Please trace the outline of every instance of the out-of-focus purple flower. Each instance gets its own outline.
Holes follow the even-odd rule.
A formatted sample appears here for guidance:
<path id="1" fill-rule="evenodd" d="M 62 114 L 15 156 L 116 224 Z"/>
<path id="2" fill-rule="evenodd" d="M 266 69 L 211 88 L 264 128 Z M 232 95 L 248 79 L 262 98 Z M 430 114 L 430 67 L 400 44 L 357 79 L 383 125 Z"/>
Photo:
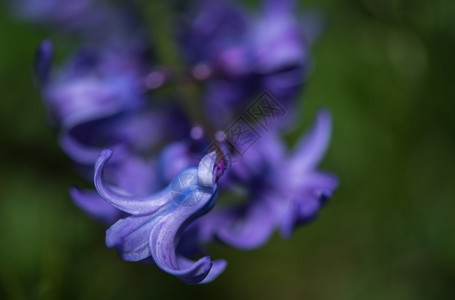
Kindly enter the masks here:
<path id="1" fill-rule="evenodd" d="M 108 147 L 117 149 L 112 164 L 106 171 L 110 182 L 137 195 L 154 191 L 160 187 L 156 178 L 152 180 L 157 170 L 153 162 L 154 158 L 140 158 L 144 154 L 159 150 L 159 146 L 168 141 L 187 135 L 190 130 L 180 112 L 172 105 L 158 105 L 147 99 L 142 88 L 146 70 L 135 50 L 127 48 L 103 50 L 93 49 L 81 51 L 55 74 L 50 71 L 53 54 L 52 42 L 44 41 L 39 48 L 35 67 L 41 86 L 44 102 L 53 123 L 60 133 L 60 144 L 70 158 L 79 165 L 84 175 L 90 178 L 93 173 L 92 169 L 101 149 Z M 76 204 L 90 215 L 106 223 L 111 223 L 123 214 L 109 206 L 95 191 L 73 189 L 71 194 Z"/>
<path id="2" fill-rule="evenodd" d="M 50 66 L 52 49 L 48 41 L 44 41 L 39 49 L 37 63 L 37 72 L 41 77 L 43 98 L 52 120 L 60 130 L 60 143 L 67 154 L 76 162 L 89 165 L 94 163 L 101 149 L 119 144 L 127 145 L 139 151 L 148 150 L 155 144 L 162 141 L 165 137 L 181 136 L 187 131 L 185 122 L 177 110 L 169 106 L 164 107 L 158 105 L 152 106 L 143 93 L 142 86 L 146 73 L 143 63 L 135 54 L 127 49 L 91 50 L 81 51 L 65 66 L 56 74 L 50 73 Z M 165 127 L 169 132 L 164 132 Z"/>
<path id="3" fill-rule="evenodd" d="M 233 182 L 243 186 L 247 200 L 242 204 L 216 210 L 206 216 L 199 222 L 202 241 L 209 241 L 215 237 L 228 244 L 238 248 L 249 249 L 261 246 L 270 238 L 275 229 L 279 229 L 282 236 L 287 238 L 299 224 L 307 222 L 313 219 L 337 186 L 339 182 L 334 175 L 315 169 L 324 154 L 330 138 L 331 126 L 331 119 L 328 111 L 321 111 L 318 115 L 315 126 L 305 138 L 299 141 L 292 153 L 286 153 L 283 143 L 276 134 L 272 133 L 266 136 L 251 149 L 246 152 L 242 160 L 233 164 L 231 174 Z"/>
<path id="4" fill-rule="evenodd" d="M 216 115 L 214 122 L 223 124 L 228 121 L 254 97 L 264 90 L 268 91 L 283 104 L 288 104 L 302 86 L 309 63 L 308 49 L 310 44 L 307 39 L 309 28 L 302 28 L 302 23 L 297 17 L 295 11 L 295 3 L 291 0 L 273 0 L 265 1 L 261 13 L 256 16 L 226 1 L 205 0 L 200 2 L 194 18 L 180 32 L 180 38 L 182 53 L 191 67 L 193 76 L 200 80 L 206 80 L 204 97 L 209 114 Z"/>
<path id="5" fill-rule="evenodd" d="M 82 32 L 86 37 L 87 35 L 101 37 L 101 31 L 105 32 L 106 28 L 110 28 L 110 30 L 118 30 L 120 19 L 119 13 L 112 8 L 106 1 L 90 0 L 66 1 L 68 0 L 11 0 L 9 5 L 14 13 L 20 18 L 27 21 L 52 26 L 56 26 L 56 28 L 76 32 Z"/>
<path id="6" fill-rule="evenodd" d="M 121 190 L 116 190 L 105 184 L 102 175 L 105 165 L 113 153 L 105 149 L 101 154 L 95 168 L 94 182 L 98 191 L 112 206 L 132 215 L 118 221 L 106 231 L 106 245 L 111 248 L 116 247 L 125 261 L 141 261 L 151 256 L 159 268 L 190 284 L 205 283 L 214 279 L 224 270 L 226 263 L 222 260 L 212 262 L 208 256 L 193 261 L 180 255 L 176 250 L 176 246 L 184 229 L 192 222 L 212 209 L 216 201 L 218 189 L 215 179 L 215 167 L 216 155 L 212 153 L 204 157 L 199 164 L 199 168 L 189 168 L 178 174 L 166 188 L 159 192 L 150 196 L 140 197 L 133 197 Z"/>
<path id="7" fill-rule="evenodd" d="M 41 46 L 38 53 L 37 64 L 38 73 L 41 77 L 43 98 L 50 115 L 55 125 L 61 129 L 61 144 L 68 154 L 76 161 L 83 163 L 94 163 L 100 150 L 95 147 L 100 146 L 108 140 L 115 138 L 108 135 L 112 132 L 112 128 L 103 130 L 103 121 L 110 122 L 110 118 L 138 108 L 145 102 L 139 92 L 139 84 L 140 72 L 134 59 L 127 54 L 95 51 L 83 51 L 75 56 L 67 65 L 62 68 L 58 74 L 50 74 L 50 59 L 51 53 L 49 42 L 45 41 Z M 93 126 L 92 122 L 97 122 L 97 126 Z M 87 146 L 92 145 L 93 149 Z"/>

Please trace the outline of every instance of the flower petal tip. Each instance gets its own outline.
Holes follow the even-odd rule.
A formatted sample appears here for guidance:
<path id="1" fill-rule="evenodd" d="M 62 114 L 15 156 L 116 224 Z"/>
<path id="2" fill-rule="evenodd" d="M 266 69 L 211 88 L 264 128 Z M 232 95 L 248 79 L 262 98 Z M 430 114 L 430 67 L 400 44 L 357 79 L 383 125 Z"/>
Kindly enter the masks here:
<path id="1" fill-rule="evenodd" d="M 217 157 L 215 152 L 211 152 L 203 157 L 200 162 L 198 168 L 198 177 L 199 185 L 205 187 L 213 187 L 215 184 L 216 179 L 215 172 L 215 167 L 216 159 Z"/>
<path id="2" fill-rule="evenodd" d="M 108 159 L 112 157 L 113 153 L 114 152 L 110 149 L 105 149 L 101 151 L 99 156 L 103 158 Z"/>

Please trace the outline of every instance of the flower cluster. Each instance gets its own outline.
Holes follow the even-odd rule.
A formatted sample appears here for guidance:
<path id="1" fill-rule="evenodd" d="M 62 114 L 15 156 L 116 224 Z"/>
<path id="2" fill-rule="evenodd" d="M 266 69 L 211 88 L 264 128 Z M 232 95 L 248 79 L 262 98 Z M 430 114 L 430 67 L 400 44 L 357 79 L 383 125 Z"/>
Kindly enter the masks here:
<path id="1" fill-rule="evenodd" d="M 54 45 L 48 40 L 42 42 L 38 50 L 35 68 L 40 84 L 42 97 L 52 123 L 58 129 L 60 145 L 82 175 L 94 183 L 95 189 L 71 188 L 70 193 L 76 205 L 91 216 L 110 226 L 106 232 L 106 246 L 116 248 L 123 260 L 152 262 L 166 272 L 190 284 L 206 283 L 215 279 L 226 268 L 226 261 L 203 256 L 203 246 L 217 241 L 241 249 L 252 249 L 262 246 L 277 231 L 287 239 L 297 227 L 312 220 L 338 185 L 335 175 L 316 169 L 330 141 L 331 117 L 327 110 L 319 111 L 313 128 L 289 151 L 281 134 L 297 116 L 294 109 L 296 96 L 305 82 L 310 67 L 309 48 L 320 27 L 313 17 L 297 18 L 295 2 L 288 0 L 269 0 L 263 2 L 259 12 L 255 13 L 236 3 L 211 0 L 193 1 L 173 11 L 172 33 L 163 35 L 177 48 L 178 63 L 167 64 L 155 50 L 163 38 L 148 34 L 149 18 L 140 8 L 115 6 L 108 2 L 85 0 L 77 3 L 59 0 L 40 1 L 20 0 L 16 8 L 31 20 L 56 25 L 64 32 L 77 32 L 81 41 L 80 48 L 58 69 L 53 68 Z"/>

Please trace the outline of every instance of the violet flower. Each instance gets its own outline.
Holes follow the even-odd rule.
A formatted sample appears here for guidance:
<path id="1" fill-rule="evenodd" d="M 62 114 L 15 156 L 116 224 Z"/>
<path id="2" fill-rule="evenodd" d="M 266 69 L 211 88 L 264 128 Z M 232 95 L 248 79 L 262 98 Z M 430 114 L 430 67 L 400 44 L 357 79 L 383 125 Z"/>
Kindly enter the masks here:
<path id="1" fill-rule="evenodd" d="M 104 148 L 122 144 L 136 151 L 146 151 L 168 139 L 173 139 L 181 137 L 189 131 L 185 120 L 173 105 L 157 105 L 147 99 L 142 89 L 142 85 L 146 74 L 143 66 L 144 62 L 137 58 L 138 54 L 134 50 L 113 48 L 109 50 L 91 49 L 81 51 L 56 74 L 51 73 L 52 51 L 52 44 L 48 41 L 44 41 L 38 51 L 36 69 L 40 79 L 44 103 L 54 124 L 60 131 L 60 143 L 67 154 L 75 161 L 81 164 L 92 165 L 96 160 L 99 152 Z M 169 129 L 165 133 L 162 129 Z"/>
<path id="2" fill-rule="evenodd" d="M 111 205 L 131 215 L 118 221 L 106 231 L 106 245 L 111 248 L 116 247 L 125 261 L 139 261 L 151 257 L 158 267 L 187 283 L 193 284 L 209 282 L 214 279 L 224 270 L 226 264 L 224 260 L 213 261 L 207 256 L 194 261 L 182 256 L 176 251 L 176 247 L 183 231 L 191 222 L 210 211 L 216 202 L 218 190 L 215 174 L 216 170 L 215 165 L 216 157 L 214 153 L 205 156 L 201 161 L 198 168 L 190 168 L 179 173 L 165 189 L 153 195 L 139 198 L 129 196 L 123 191 L 113 189 L 105 184 L 102 175 L 105 166 L 112 154 L 111 151 L 106 150 L 101 153 L 96 165 L 94 179 L 97 190 Z"/>
<path id="3" fill-rule="evenodd" d="M 204 97 L 208 115 L 217 115 L 212 121 L 219 126 L 223 126 L 237 115 L 252 98 L 267 90 L 284 105 L 288 105 L 295 96 L 304 82 L 309 63 L 308 49 L 310 45 L 308 28 L 304 28 L 295 13 L 295 3 L 291 0 L 274 0 L 264 1 L 261 13 L 257 16 L 252 14 L 242 7 L 237 6 L 228 1 L 218 1 L 208 0 L 200 2 L 194 18 L 178 33 L 183 55 L 191 67 L 193 76 L 199 80 L 206 81 L 204 89 L 205 93 Z M 306 22 L 305 27 L 311 27 Z"/>
<path id="4" fill-rule="evenodd" d="M 65 64 L 57 70 L 52 70 L 53 46 L 48 40 L 40 45 L 35 66 L 44 102 L 52 122 L 59 133 L 60 145 L 84 176 L 93 179 L 96 190 L 70 189 L 74 202 L 89 215 L 110 225 L 106 233 L 106 246 L 117 249 L 123 260 L 130 261 L 153 261 L 159 268 L 190 284 L 206 283 L 215 279 L 227 267 L 224 260 L 212 261 L 208 255 L 194 261 L 203 254 L 202 245 L 218 241 L 242 249 L 252 249 L 263 245 L 276 230 L 287 239 L 298 226 L 314 219 L 339 183 L 335 175 L 317 169 L 329 143 L 331 128 L 331 116 L 326 110 L 319 112 L 314 128 L 289 152 L 280 136 L 278 122 L 288 125 L 293 116 L 292 106 L 296 95 L 304 83 L 310 66 L 309 47 L 317 35 L 320 27 L 313 28 L 314 18 L 301 21 L 295 14 L 295 2 L 291 0 L 268 0 L 261 2 L 261 11 L 256 15 L 244 7 L 227 1 L 202 0 L 192 13 L 194 17 L 179 29 L 178 44 L 185 66 L 178 66 L 178 60 L 161 58 L 170 65 L 154 65 L 154 43 L 167 42 L 165 37 L 151 43 L 140 18 L 127 25 L 121 15 L 106 3 L 87 0 L 72 5 L 58 0 L 47 0 L 38 8 L 34 0 L 20 0 L 36 21 L 45 19 L 52 24 L 64 24 L 63 29 L 83 32 L 84 46 Z M 265 90 L 288 112 L 281 120 L 264 120 L 267 128 L 255 131 L 262 132 L 260 140 L 245 152 L 242 158 L 234 161 L 235 151 L 219 132 L 239 116 L 244 117 L 246 105 Z M 240 204 L 219 203 L 212 212 L 219 193 L 235 194 L 244 199 Z M 210 138 L 215 138 L 217 154 L 200 155 L 209 152 Z M 245 117 L 249 128 L 260 125 Z"/>
<path id="5" fill-rule="evenodd" d="M 144 100 L 139 91 L 138 79 L 141 74 L 133 58 L 126 53 L 114 53 L 106 51 L 82 51 L 55 75 L 50 72 L 51 64 L 52 49 L 49 42 L 45 40 L 39 50 L 37 60 L 37 69 L 43 83 L 42 92 L 45 104 L 55 125 L 61 129 L 60 141 L 67 154 L 77 162 L 89 164 L 94 162 L 102 146 L 102 141 L 113 140 L 117 138 L 112 135 L 112 125 L 116 125 L 110 118 L 135 110 L 143 106 Z"/>
<path id="6" fill-rule="evenodd" d="M 331 119 L 328 111 L 321 111 L 318 115 L 315 126 L 308 135 L 299 141 L 291 153 L 287 153 L 282 141 L 277 137 L 276 133 L 269 134 L 245 153 L 243 158 L 232 165 L 231 177 L 233 182 L 242 185 L 245 191 L 244 195 L 247 199 L 245 203 L 215 210 L 199 221 L 202 242 L 207 242 L 216 238 L 229 245 L 243 249 L 252 249 L 263 245 L 270 237 L 277 228 L 284 238 L 288 238 L 296 227 L 313 219 L 319 210 L 331 196 L 338 183 L 336 176 L 326 172 L 316 170 L 317 165 L 324 154 L 329 141 L 331 129 Z"/>
<path id="7" fill-rule="evenodd" d="M 145 72 L 133 50 L 127 49 L 118 49 L 110 51 L 92 49 L 81 51 L 55 75 L 51 70 L 53 47 L 51 42 L 43 41 L 39 48 L 35 67 L 42 89 L 43 98 L 51 120 L 60 133 L 60 144 L 68 156 L 77 163 L 82 174 L 88 178 L 92 177 L 92 169 L 101 149 L 109 147 L 117 149 L 113 164 L 107 169 L 108 181 L 137 195 L 154 191 L 161 187 L 157 184 L 153 158 L 141 158 L 140 153 L 149 152 L 165 142 L 185 135 L 189 130 L 184 119 L 173 105 L 154 105 L 148 101 L 140 88 Z M 106 223 L 113 223 L 122 213 L 109 206 L 95 191 L 72 188 L 70 192 L 75 204 L 93 217 Z"/>

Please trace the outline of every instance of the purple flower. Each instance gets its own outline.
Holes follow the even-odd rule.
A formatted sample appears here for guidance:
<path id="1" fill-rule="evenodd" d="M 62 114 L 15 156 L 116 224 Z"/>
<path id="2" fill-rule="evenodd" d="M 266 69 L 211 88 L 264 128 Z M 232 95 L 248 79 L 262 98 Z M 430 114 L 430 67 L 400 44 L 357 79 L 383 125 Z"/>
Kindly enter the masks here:
<path id="1" fill-rule="evenodd" d="M 329 141 L 331 128 L 331 119 L 328 111 L 320 111 L 315 126 L 307 136 L 299 141 L 292 153 L 286 153 L 283 143 L 274 132 L 269 134 L 245 153 L 243 158 L 232 165 L 231 177 L 232 183 L 242 186 L 244 195 L 247 199 L 245 203 L 215 210 L 199 221 L 201 239 L 206 242 L 211 240 L 215 237 L 224 242 L 237 248 L 248 249 L 259 247 L 265 243 L 276 229 L 280 230 L 281 235 L 285 238 L 289 237 L 297 226 L 313 219 L 337 186 L 339 182 L 334 175 L 316 170 L 317 165 L 324 154 Z"/>
<path id="2" fill-rule="evenodd" d="M 106 231 L 106 245 L 111 248 L 116 247 L 125 261 L 139 261 L 151 257 L 158 267 L 165 271 L 190 284 L 205 283 L 214 279 L 224 270 L 226 263 L 222 260 L 212 262 L 210 257 L 204 257 L 194 261 L 182 256 L 175 250 L 184 230 L 190 223 L 211 210 L 216 201 L 218 189 L 214 176 L 216 155 L 212 153 L 204 157 L 199 164 L 199 168 L 189 168 L 178 174 L 167 187 L 154 195 L 142 197 L 132 197 L 124 191 L 114 189 L 105 184 L 102 175 L 105 165 L 113 153 L 105 149 L 101 154 L 95 168 L 94 180 L 98 192 L 112 205 L 130 215 L 129 217 L 119 220 Z"/>
<path id="3" fill-rule="evenodd" d="M 75 161 L 81 164 L 91 165 L 96 161 L 98 154 L 103 148 L 124 145 L 135 151 L 148 151 L 157 144 L 170 139 L 181 137 L 189 131 L 186 122 L 179 111 L 172 105 L 156 105 L 147 99 L 141 87 L 147 72 L 143 67 L 144 62 L 140 60 L 136 51 L 128 48 L 115 48 L 107 50 L 93 49 L 82 50 L 72 59 L 55 75 L 50 72 L 52 57 L 52 45 L 46 40 L 40 45 L 36 65 L 36 69 L 42 83 L 42 92 L 45 105 L 54 124 L 60 131 L 60 143 L 67 154 Z M 165 133 L 162 129 L 169 129 Z"/>
<path id="4" fill-rule="evenodd" d="M 85 37 L 92 37 L 103 38 L 106 28 L 110 30 L 118 30 L 121 23 L 121 18 L 118 12 L 104 1 L 90 0 L 67 1 L 63 0 L 9 0 L 9 5 L 14 13 L 20 18 L 27 21 L 40 24 L 52 26 L 60 30 L 78 33 L 83 33 Z"/>
<path id="5" fill-rule="evenodd" d="M 231 120 L 240 109 L 244 109 L 248 101 L 266 89 L 283 104 L 289 104 L 303 84 L 309 63 L 308 49 L 310 45 L 307 39 L 309 29 L 303 27 L 295 13 L 295 2 L 288 0 L 283 1 L 277 0 L 265 1 L 262 12 L 256 16 L 239 7 L 227 1 L 217 1 L 207 0 L 201 2 L 190 23 L 181 30 L 179 35 L 182 51 L 192 69 L 193 76 L 199 80 L 206 80 L 204 97 L 209 115 L 217 115 L 212 121 L 221 126 Z"/>
<path id="6" fill-rule="evenodd" d="M 139 92 L 139 80 L 141 72 L 134 59 L 127 53 L 90 51 L 82 51 L 77 55 L 55 75 L 50 73 L 52 52 L 52 48 L 49 42 L 45 40 L 39 50 L 37 60 L 37 71 L 43 84 L 42 91 L 45 104 L 54 123 L 61 131 L 60 139 L 62 146 L 71 157 L 77 162 L 89 164 L 94 162 L 104 142 L 116 139 L 112 128 L 117 122 L 110 120 L 115 116 L 119 116 L 137 109 L 143 105 L 144 101 L 143 97 Z"/>
<path id="7" fill-rule="evenodd" d="M 117 249 L 123 260 L 130 261 L 154 262 L 159 268 L 190 284 L 206 283 L 215 279 L 227 267 L 224 260 L 213 261 L 203 253 L 202 245 L 217 241 L 242 249 L 251 249 L 263 245 L 276 230 L 287 239 L 298 226 L 313 220 L 338 185 L 336 176 L 317 169 L 329 143 L 331 128 L 331 116 L 325 109 L 319 113 L 314 128 L 289 152 L 280 136 L 278 121 L 287 126 L 293 118 L 293 100 L 305 81 L 310 64 L 309 48 L 320 30 L 312 17 L 302 21 L 295 15 L 296 5 L 292 0 L 267 0 L 262 2 L 260 12 L 256 14 L 239 5 L 226 1 L 200 0 L 193 11 L 189 10 L 190 19 L 178 29 L 178 44 L 184 66 L 178 66 L 179 60 L 154 49 L 172 43 L 166 34 L 151 41 L 140 18 L 129 19 L 108 3 L 89 0 L 71 4 L 56 0 L 46 0 L 38 6 L 36 0 L 21 0 L 22 10 L 31 20 L 53 24 L 62 24 L 62 29 L 80 33 L 84 46 L 62 66 L 53 71 L 53 44 L 46 40 L 39 46 L 35 68 L 43 99 L 51 121 L 58 131 L 61 146 L 84 177 L 93 179 L 96 190 L 84 190 L 74 187 L 70 191 L 75 204 L 91 216 L 110 225 L 106 232 L 106 246 Z M 212 212 L 219 193 L 225 198 L 241 198 L 241 202 L 219 203 Z M 267 95 L 252 106 L 246 108 L 257 95 Z M 158 65 L 154 58 L 160 58 L 170 65 Z M 252 121 L 261 115 L 265 119 Z"/>
<path id="8" fill-rule="evenodd" d="M 127 151 L 123 148 L 117 147 L 111 160 L 111 164 L 106 168 L 105 175 L 106 181 L 112 185 L 130 192 L 137 196 L 142 196 L 158 190 L 161 186 L 158 185 L 158 180 L 156 171 L 156 164 L 154 160 L 148 160 L 138 157 Z M 106 202 L 99 194 L 96 190 L 82 190 L 72 186 L 70 193 L 76 205 L 89 215 L 102 222 L 108 224 L 112 224 L 120 218 L 125 216 L 125 213 Z"/>
<path id="9" fill-rule="evenodd" d="M 88 178 L 92 177 L 94 164 L 101 149 L 108 147 L 116 149 L 113 163 L 106 171 L 109 182 L 136 195 L 152 192 L 162 187 L 158 183 L 154 157 L 142 158 L 140 153 L 149 153 L 163 143 L 184 136 L 190 130 L 179 111 L 173 104 L 157 105 L 147 99 L 140 86 L 146 73 L 134 49 L 125 48 L 105 50 L 91 48 L 80 52 L 55 74 L 51 72 L 53 49 L 52 43 L 46 40 L 39 46 L 35 68 L 42 87 L 43 98 L 51 120 L 60 132 L 60 144 L 69 157 L 77 163 L 82 174 Z M 124 214 L 110 206 L 94 191 L 72 188 L 70 192 L 76 205 L 95 218 L 110 224 Z"/>

